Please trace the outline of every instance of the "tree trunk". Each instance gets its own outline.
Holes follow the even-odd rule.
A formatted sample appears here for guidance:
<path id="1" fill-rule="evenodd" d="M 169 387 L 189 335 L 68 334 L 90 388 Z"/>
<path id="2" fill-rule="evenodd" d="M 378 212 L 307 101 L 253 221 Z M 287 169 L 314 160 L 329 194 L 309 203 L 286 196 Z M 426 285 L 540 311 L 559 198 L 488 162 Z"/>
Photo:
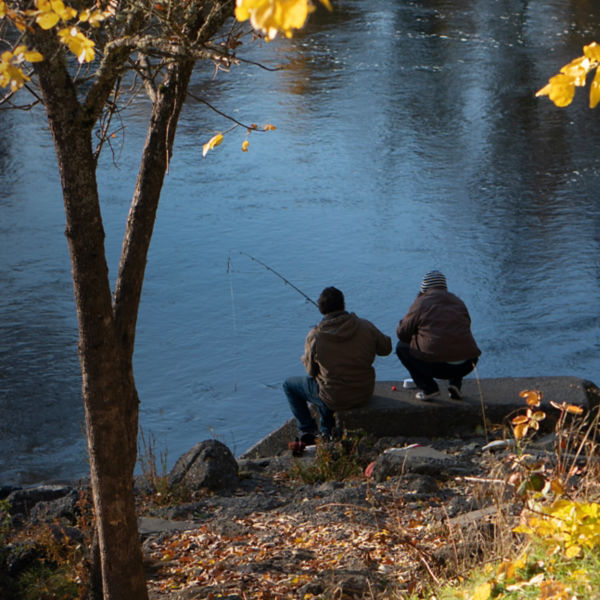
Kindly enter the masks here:
<path id="1" fill-rule="evenodd" d="M 91 478 L 102 579 L 102 592 L 104 600 L 144 600 L 148 598 L 138 532 L 133 485 L 133 476 L 137 454 L 138 400 L 132 365 L 136 324 L 147 256 L 162 186 L 172 151 L 177 125 L 195 60 L 182 58 L 171 62 L 157 91 L 127 226 L 115 292 L 112 299 L 104 246 L 104 234 L 96 177 L 97 166 L 92 147 L 92 129 L 127 57 L 124 51 L 111 56 L 111 69 L 106 68 L 88 103 L 80 103 L 64 57 L 64 52 L 53 33 L 35 29 L 28 32 L 45 58 L 35 68 L 54 141 L 62 186 L 79 332 L 79 351 Z M 202 10 L 188 26 L 193 33 L 203 29 L 207 40 L 233 11 L 233 0 L 226 0 L 214 9 L 205 23 Z"/>
<path id="2" fill-rule="evenodd" d="M 133 486 L 133 474 L 137 455 L 138 401 L 132 369 L 135 329 L 147 255 L 162 185 L 172 148 L 177 122 L 193 66 L 193 60 L 171 65 L 155 101 L 132 207 L 130 211 L 113 307 L 104 248 L 104 235 L 96 179 L 96 164 L 93 154 L 90 128 L 82 123 L 80 106 L 71 94 L 61 95 L 53 72 L 39 75 L 49 122 L 54 139 L 62 185 L 79 329 L 79 354 L 81 366 L 91 478 L 101 565 L 103 595 L 106 600 L 146 600 L 147 594 L 137 524 Z"/>
<path id="3" fill-rule="evenodd" d="M 104 245 L 104 234 L 96 178 L 96 161 L 93 154 L 90 118 L 78 103 L 74 87 L 63 62 L 55 53 L 56 59 L 42 62 L 37 70 L 49 124 L 54 140 L 62 186 L 66 220 L 66 235 L 69 246 L 79 331 L 79 352 L 90 464 L 90 471 L 102 572 L 103 597 L 107 600 L 147 600 L 147 594 L 138 533 L 133 488 L 133 475 L 137 452 L 138 398 L 134 382 L 130 348 L 120 343 L 114 315 Z M 51 48 L 47 48 L 45 54 L 52 57 Z"/>
<path id="4" fill-rule="evenodd" d="M 138 399 L 133 376 L 131 352 L 119 342 L 111 300 L 110 287 L 104 249 L 104 234 L 100 212 L 90 134 L 80 128 L 63 130 L 48 114 L 54 136 L 62 182 L 66 216 L 66 234 L 69 244 L 79 327 L 79 348 L 91 478 L 102 570 L 103 593 L 106 599 L 141 600 L 147 597 L 137 526 L 133 488 L 133 475 L 137 452 Z"/>

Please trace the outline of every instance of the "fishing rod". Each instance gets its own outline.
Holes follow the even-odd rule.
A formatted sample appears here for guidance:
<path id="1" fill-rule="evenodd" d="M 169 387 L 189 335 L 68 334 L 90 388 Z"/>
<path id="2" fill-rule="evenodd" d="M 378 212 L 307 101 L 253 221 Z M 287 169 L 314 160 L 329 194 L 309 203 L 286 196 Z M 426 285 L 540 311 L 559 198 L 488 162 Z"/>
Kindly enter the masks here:
<path id="1" fill-rule="evenodd" d="M 255 262 L 261 265 L 266 269 L 274 274 L 299 293 L 307 300 L 318 308 L 318 304 L 313 300 L 306 294 L 277 271 L 259 259 L 245 252 L 241 251 L 239 253 L 248 257 Z"/>

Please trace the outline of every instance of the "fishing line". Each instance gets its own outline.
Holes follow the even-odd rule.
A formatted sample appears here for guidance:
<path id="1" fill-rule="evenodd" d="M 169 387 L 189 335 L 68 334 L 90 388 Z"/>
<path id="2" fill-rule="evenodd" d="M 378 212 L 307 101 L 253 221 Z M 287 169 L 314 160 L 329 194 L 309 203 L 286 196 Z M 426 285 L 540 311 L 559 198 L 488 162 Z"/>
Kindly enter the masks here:
<path id="1" fill-rule="evenodd" d="M 230 255 L 228 255 L 227 260 L 227 264 L 226 271 L 228 275 L 230 289 L 230 293 L 232 312 L 232 324 L 233 330 L 237 337 L 238 332 L 237 329 L 237 323 L 235 305 L 235 300 L 233 287 L 232 276 L 233 269 Z M 237 356 L 239 349 L 239 344 L 234 340 L 233 356 Z M 234 382 L 233 391 L 237 393 L 237 378 Z"/>
<path id="2" fill-rule="evenodd" d="M 227 266 L 226 271 L 228 275 L 229 282 L 231 303 L 232 311 L 232 322 L 233 330 L 237 335 L 237 322 L 236 317 L 235 302 L 233 286 L 232 279 L 232 266 L 230 254 L 227 259 Z"/>
<path id="3" fill-rule="evenodd" d="M 318 304 L 311 298 L 277 271 L 262 261 L 251 255 L 245 252 L 241 251 L 239 253 L 248 257 L 262 266 L 266 269 L 274 274 L 300 294 L 307 300 L 311 303 L 318 308 Z"/>
<path id="4" fill-rule="evenodd" d="M 480 379 L 476 365 L 474 365 L 474 372 L 478 388 L 480 398 L 480 402 L 482 411 L 482 417 L 483 425 L 486 441 L 489 441 L 487 426 L 487 422 L 484 402 Z"/>

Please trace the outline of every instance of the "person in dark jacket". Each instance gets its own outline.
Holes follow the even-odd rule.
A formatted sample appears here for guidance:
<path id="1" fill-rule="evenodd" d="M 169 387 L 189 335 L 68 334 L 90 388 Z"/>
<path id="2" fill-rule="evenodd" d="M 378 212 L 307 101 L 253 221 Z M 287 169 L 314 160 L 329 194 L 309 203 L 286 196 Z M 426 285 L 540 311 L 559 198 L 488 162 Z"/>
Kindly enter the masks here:
<path id="1" fill-rule="evenodd" d="M 317 304 L 324 319 L 307 334 L 302 360 L 309 377 L 292 377 L 285 380 L 283 387 L 292 412 L 296 419 L 301 436 L 300 441 L 306 445 L 314 444 L 318 430 L 308 406 L 309 402 L 317 407 L 320 415 L 320 432 L 323 437 L 329 437 L 335 425 L 335 411 L 347 409 L 366 403 L 373 394 L 375 382 L 375 371 L 372 365 L 377 355 L 389 355 L 392 350 L 391 338 L 380 331 L 370 322 L 346 311 L 343 293 L 335 287 L 327 287 L 322 291 Z"/>
<path id="2" fill-rule="evenodd" d="M 416 395 L 417 399 L 428 400 L 440 396 L 440 390 L 435 379 L 448 380 L 449 395 L 453 399 L 461 399 L 462 379 L 475 368 L 481 352 L 476 343 L 471 332 L 471 321 L 469 313 L 462 300 L 448 291 L 445 277 L 440 271 L 431 271 L 424 276 L 418 296 L 397 326 L 397 334 L 399 341 L 396 348 L 396 353 L 420 390 Z"/>

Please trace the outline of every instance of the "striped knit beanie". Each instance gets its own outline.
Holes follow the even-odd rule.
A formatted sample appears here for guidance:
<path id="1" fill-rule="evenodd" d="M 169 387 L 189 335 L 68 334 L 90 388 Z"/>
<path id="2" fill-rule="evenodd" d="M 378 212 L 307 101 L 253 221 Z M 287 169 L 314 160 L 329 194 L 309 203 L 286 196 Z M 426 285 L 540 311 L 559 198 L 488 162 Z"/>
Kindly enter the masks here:
<path id="1" fill-rule="evenodd" d="M 442 288 L 447 290 L 447 285 L 445 277 L 439 270 L 434 270 L 427 273 L 423 278 L 420 288 L 420 292 L 423 293 L 432 288 Z"/>

